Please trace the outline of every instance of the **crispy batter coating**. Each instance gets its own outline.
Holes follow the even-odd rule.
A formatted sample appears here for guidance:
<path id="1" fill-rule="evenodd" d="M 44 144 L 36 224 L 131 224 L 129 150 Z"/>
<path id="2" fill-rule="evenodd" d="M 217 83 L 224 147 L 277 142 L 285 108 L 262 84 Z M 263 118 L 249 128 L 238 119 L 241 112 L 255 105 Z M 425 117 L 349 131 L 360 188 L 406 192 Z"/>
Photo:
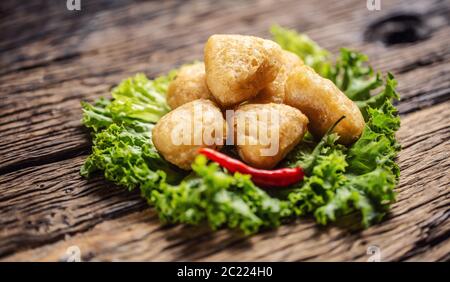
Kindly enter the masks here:
<path id="1" fill-rule="evenodd" d="M 193 64 L 182 66 L 178 71 L 176 78 L 169 84 L 167 96 L 167 101 L 169 106 L 174 109 L 186 103 L 193 101 L 197 99 L 213 99 L 212 95 L 207 87 L 206 82 L 205 67 L 203 62 L 198 62 Z"/>
<path id="2" fill-rule="evenodd" d="M 295 68 L 288 77 L 286 84 L 286 95 L 285 103 L 294 107 L 302 111 L 309 119 L 309 131 L 317 137 L 323 136 L 326 132 L 340 117 L 345 116 L 345 119 L 338 124 L 334 131 L 340 135 L 339 142 L 342 144 L 349 144 L 357 140 L 360 136 L 363 130 L 365 123 L 362 115 L 357 105 L 344 94 L 340 90 L 336 85 L 329 80 L 322 77 L 311 68 L 305 65 Z"/>
<path id="3" fill-rule="evenodd" d="M 303 61 L 295 54 L 286 50 L 282 50 L 279 54 L 277 58 L 281 65 L 279 72 L 275 80 L 269 84 L 259 92 L 257 96 L 250 101 L 250 103 L 283 103 L 285 96 L 285 83 L 287 78 L 289 74 L 295 67 L 303 65 Z"/>
<path id="4" fill-rule="evenodd" d="M 267 169 L 273 168 L 279 162 L 301 141 L 307 129 L 308 118 L 297 109 L 283 104 L 268 103 L 266 104 L 247 104 L 239 106 L 234 116 L 234 128 L 235 140 L 240 157 L 247 163 L 255 167 Z"/>
<path id="5" fill-rule="evenodd" d="M 213 35 L 208 40 L 205 46 L 204 53 L 204 57 L 206 72 L 206 80 L 209 89 L 217 101 L 224 107 L 229 107 L 238 104 L 251 98 L 257 95 L 259 91 L 276 78 L 279 70 L 280 64 L 276 58 L 281 51 L 281 47 L 273 41 L 251 36 L 237 35 Z"/>
<path id="6" fill-rule="evenodd" d="M 160 119 L 153 129 L 152 134 L 152 140 L 159 153 L 169 162 L 183 169 L 187 170 L 191 170 L 191 165 L 197 154 L 197 150 L 202 147 L 206 147 L 215 149 L 221 147 L 226 136 L 226 123 L 220 110 L 213 101 L 203 99 L 199 99 L 185 104 L 168 113 Z"/>

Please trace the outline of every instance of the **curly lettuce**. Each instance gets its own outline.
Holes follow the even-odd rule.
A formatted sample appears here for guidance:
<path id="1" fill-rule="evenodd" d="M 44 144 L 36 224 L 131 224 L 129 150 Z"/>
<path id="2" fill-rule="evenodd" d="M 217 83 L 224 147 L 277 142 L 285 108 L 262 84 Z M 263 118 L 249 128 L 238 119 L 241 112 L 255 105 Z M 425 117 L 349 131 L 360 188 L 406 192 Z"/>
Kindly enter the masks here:
<path id="1" fill-rule="evenodd" d="M 167 103 L 166 98 L 167 89 L 170 82 L 176 75 L 176 70 L 172 70 L 168 75 L 158 77 L 154 80 L 149 80 L 144 74 L 139 73 L 132 77 L 124 80 L 112 90 L 112 99 L 100 98 L 93 105 L 82 101 L 83 117 L 82 122 L 87 127 L 96 132 L 108 127 L 111 123 L 118 123 L 118 124 L 130 122 L 137 120 L 150 123 L 155 123 L 165 114 L 171 110 Z"/>
<path id="2" fill-rule="evenodd" d="M 158 212 L 160 219 L 164 222 L 195 224 L 207 222 L 213 230 L 224 226 L 241 229 L 246 234 L 257 232 L 260 228 L 278 226 L 283 218 L 290 214 L 289 203 L 270 196 L 251 181 L 249 176 L 239 174 L 229 175 L 214 163 L 208 164 L 204 156 L 199 156 L 193 165 L 193 174 L 187 176 L 185 172 L 165 161 L 154 147 L 151 138 L 151 131 L 154 125 L 155 112 L 152 105 L 143 112 L 141 107 L 142 95 L 155 95 L 146 99 L 160 103 L 161 109 L 165 109 L 165 100 L 158 99 L 165 96 L 167 77 L 159 78 L 151 82 L 141 74 L 131 79 L 126 80 L 113 90 L 113 99 L 109 100 L 102 98 L 92 104 L 83 102 L 83 123 L 93 131 L 92 153 L 85 162 L 80 171 L 82 176 L 89 177 L 97 172 L 101 172 L 107 180 L 131 190 L 140 189 L 141 193 Z M 158 88 L 158 93 L 150 91 Z"/>
<path id="3" fill-rule="evenodd" d="M 331 59 L 331 55 L 307 36 L 275 25 L 271 30 L 274 38 L 283 48 L 296 54 L 323 76 L 331 80 L 351 99 L 358 105 L 366 121 L 362 135 L 353 145 L 346 147 L 337 143 L 339 135 L 328 133 L 318 142 L 308 133 L 304 139 L 286 158 L 281 166 L 302 166 L 306 174 L 304 181 L 286 189 L 267 192 L 254 184 L 247 175 L 229 173 L 213 162 L 209 162 L 202 156 L 197 157 L 189 174 L 166 162 L 154 147 L 151 138 L 151 131 L 155 123 L 170 110 L 166 102 L 167 87 L 176 74 L 176 70 L 152 80 L 141 74 L 125 80 L 112 90 L 112 99 L 102 98 L 91 104 L 82 102 L 83 124 L 92 131 L 92 152 L 81 169 L 81 174 L 87 178 L 95 173 L 102 173 L 107 180 L 129 189 L 140 189 L 142 196 L 155 208 L 162 222 L 196 225 L 206 223 L 214 230 L 224 227 L 241 229 L 246 234 L 254 233 L 264 228 L 272 228 L 299 216 L 313 215 L 319 224 L 327 224 L 338 220 L 349 213 L 359 215 L 362 228 L 366 227 L 382 219 L 389 210 L 389 205 L 396 199 L 394 190 L 399 178 L 399 168 L 395 159 L 401 148 L 394 136 L 401 123 L 393 102 L 399 98 L 396 88 L 396 82 L 392 74 L 388 73 L 384 79 L 367 64 L 367 57 L 360 53 L 343 48 L 334 63 Z"/>
<path id="4" fill-rule="evenodd" d="M 153 189 L 149 187 L 142 189 L 144 195 L 155 207 L 163 221 L 190 224 L 199 224 L 204 221 L 208 222 L 209 226 L 214 230 L 224 226 L 231 228 L 239 228 L 247 234 L 256 232 L 263 227 L 272 227 L 280 225 L 282 219 L 290 215 L 291 211 L 287 202 L 269 196 L 266 192 L 259 188 L 250 180 L 250 176 L 237 173 L 231 175 L 225 172 L 215 163 L 208 164 L 205 156 L 198 156 L 192 166 L 193 174 L 178 185 L 172 185 L 162 182 L 160 187 Z"/>
<path id="5" fill-rule="evenodd" d="M 395 133 L 401 126 L 396 109 L 391 102 L 400 98 L 395 89 L 396 82 L 392 74 L 388 73 L 384 82 L 384 87 L 379 90 L 383 83 L 381 74 L 376 72 L 367 64 L 368 58 L 363 54 L 342 47 L 334 65 L 330 62 L 326 53 L 308 38 L 293 31 L 276 26 L 272 30 L 275 40 L 284 48 L 295 53 L 320 74 L 334 82 L 344 93 L 358 105 L 366 121 L 366 125 L 360 138 L 349 148 L 336 144 L 338 136 L 334 134 L 328 134 L 317 144 L 306 143 L 300 145 L 287 157 L 289 165 L 299 165 L 306 168 L 308 173 L 303 182 L 292 189 L 287 196 L 296 215 L 313 214 L 319 223 L 326 224 L 348 214 L 357 212 L 361 218 L 361 225 L 366 227 L 382 219 L 388 210 L 389 206 L 395 199 L 394 189 L 397 183 L 400 171 L 395 159 L 401 147 L 395 139 Z"/>

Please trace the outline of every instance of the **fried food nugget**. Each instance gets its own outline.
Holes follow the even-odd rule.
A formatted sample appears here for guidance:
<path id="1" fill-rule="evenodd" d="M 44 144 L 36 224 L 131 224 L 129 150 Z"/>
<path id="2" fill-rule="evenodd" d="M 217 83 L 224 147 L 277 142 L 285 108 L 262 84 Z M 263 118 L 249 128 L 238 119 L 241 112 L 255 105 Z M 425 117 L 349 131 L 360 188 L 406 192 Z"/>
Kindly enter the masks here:
<path id="1" fill-rule="evenodd" d="M 311 68 L 305 65 L 295 68 L 288 77 L 286 84 L 286 95 L 285 103 L 294 107 L 302 111 L 309 119 L 310 123 L 308 127 L 309 131 L 317 137 L 323 136 L 326 132 L 342 115 L 346 117 L 335 127 L 334 132 L 340 135 L 338 142 L 342 144 L 351 144 L 359 138 L 365 125 L 363 117 L 357 105 L 351 100 L 331 81 L 322 77 Z"/>
<path id="2" fill-rule="evenodd" d="M 252 36 L 236 35 L 212 35 L 208 40 L 204 49 L 204 57 L 206 72 L 206 81 L 209 89 L 215 98 L 223 107 L 227 107 L 238 104 L 251 98 L 257 95 L 259 91 L 276 78 L 281 64 L 276 59 L 282 47 L 272 41 Z"/>
<path id="3" fill-rule="evenodd" d="M 272 168 L 286 156 L 302 139 L 307 129 L 308 118 L 297 109 L 283 104 L 267 103 L 269 104 L 247 104 L 239 106 L 235 113 L 233 122 L 235 139 L 239 156 L 247 163 L 258 168 L 268 169 Z"/>
<path id="4" fill-rule="evenodd" d="M 170 112 L 161 118 L 152 130 L 152 140 L 159 153 L 169 162 L 183 169 L 187 170 L 191 170 L 191 165 L 197 154 L 197 150 L 202 147 L 206 147 L 214 149 L 220 148 L 223 143 L 226 136 L 226 129 L 227 125 L 220 110 L 213 101 L 203 99 L 198 99 L 183 105 Z"/>
<path id="5" fill-rule="evenodd" d="M 256 97 L 252 99 L 249 103 L 283 103 L 285 96 L 285 83 L 287 78 L 289 74 L 295 67 L 303 65 L 303 62 L 300 57 L 293 53 L 282 49 L 277 58 L 281 65 L 279 72 L 275 80 L 267 85 L 267 86 L 260 91 Z"/>
<path id="6" fill-rule="evenodd" d="M 198 62 L 193 64 L 182 66 L 178 71 L 176 78 L 172 81 L 170 83 L 168 87 L 167 98 L 168 105 L 173 109 L 174 109 L 182 105 L 197 99 L 214 99 L 206 84 L 205 66 L 203 62 Z"/>

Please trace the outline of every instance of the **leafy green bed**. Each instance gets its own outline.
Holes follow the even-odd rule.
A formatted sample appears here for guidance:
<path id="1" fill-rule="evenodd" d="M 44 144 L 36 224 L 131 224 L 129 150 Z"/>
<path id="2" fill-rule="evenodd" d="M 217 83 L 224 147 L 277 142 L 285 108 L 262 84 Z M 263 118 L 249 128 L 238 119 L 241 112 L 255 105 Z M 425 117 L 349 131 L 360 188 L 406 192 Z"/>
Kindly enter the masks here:
<path id="1" fill-rule="evenodd" d="M 151 141 L 151 130 L 155 122 L 170 110 L 166 103 L 165 96 L 169 82 L 176 76 L 176 70 L 150 81 L 142 73 L 125 80 L 112 90 L 112 99 L 101 98 L 93 104 L 83 103 L 83 124 L 92 131 L 93 144 L 92 153 L 81 168 L 81 174 L 87 177 L 96 172 L 102 172 L 106 179 L 131 190 L 138 188 L 151 205 L 155 207 L 162 221 L 175 223 L 196 224 L 206 222 L 214 229 L 222 227 L 239 228 L 248 234 L 256 232 L 262 228 L 273 227 L 299 216 L 313 214 L 319 224 L 326 224 L 350 213 L 360 214 L 361 226 L 365 227 L 378 221 L 385 215 L 395 198 L 394 188 L 399 179 L 399 169 L 394 159 L 401 148 L 394 137 L 400 125 L 400 120 L 392 101 L 400 98 L 395 90 L 396 82 L 391 74 L 387 74 L 384 81 L 381 74 L 375 72 L 367 64 L 367 57 L 362 54 L 345 49 L 340 50 L 340 56 L 333 63 L 329 53 L 306 36 L 274 25 L 271 31 L 275 40 L 285 49 L 295 53 L 322 75 L 330 79 L 350 98 L 358 104 L 366 120 L 366 126 L 360 139 L 348 148 L 336 143 L 338 136 L 330 133 L 317 142 L 308 133 L 303 142 L 288 155 L 282 166 L 303 166 L 307 172 L 304 181 L 293 187 L 267 192 L 253 184 L 249 176 L 237 173 L 233 175 L 227 173 L 215 163 L 210 163 L 202 156 L 198 156 L 192 167 L 192 173 L 188 174 L 166 162 L 158 153 Z"/>

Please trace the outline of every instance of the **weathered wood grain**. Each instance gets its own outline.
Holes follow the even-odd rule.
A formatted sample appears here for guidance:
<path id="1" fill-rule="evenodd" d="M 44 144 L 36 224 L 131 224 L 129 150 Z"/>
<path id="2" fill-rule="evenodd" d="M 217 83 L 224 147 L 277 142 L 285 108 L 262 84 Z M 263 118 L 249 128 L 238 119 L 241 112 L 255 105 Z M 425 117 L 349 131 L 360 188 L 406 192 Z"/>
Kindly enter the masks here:
<path id="1" fill-rule="evenodd" d="M 44 180 L 54 174 L 42 167 L 33 174 L 26 170 L 12 173 L 2 177 L 2 184 L 10 185 L 9 189 L 23 190 L 15 186 L 20 174 L 31 175 L 30 182 L 37 184 L 41 180 L 45 187 L 30 190 L 30 195 L 19 196 L 12 190 L 9 195 L 12 208 L 6 210 L 4 206 L 0 206 L 3 218 L 12 218 L 16 213 L 15 222 L 3 222 L 1 226 L 7 226 L 9 231 L 4 232 L 0 241 L 0 250 L 9 254 L 12 247 L 22 249 L 39 242 L 40 238 L 50 238 L 59 234 L 76 234 L 61 241 L 31 250 L 17 253 L 2 259 L 7 260 L 35 260 L 56 261 L 63 257 L 67 248 L 73 245 L 79 246 L 85 260 L 211 260 L 219 261 L 238 260 L 367 260 L 366 250 L 369 245 L 376 245 L 381 248 L 383 260 L 446 260 L 450 251 L 450 246 L 447 239 L 450 235 L 450 196 L 448 171 L 450 167 L 450 123 L 441 123 L 441 119 L 450 120 L 450 103 L 448 102 L 425 110 L 406 115 L 398 135 L 403 147 L 399 159 L 402 175 L 397 191 L 397 201 L 385 221 L 364 231 L 353 231 L 340 227 L 318 227 L 311 219 L 303 218 L 292 223 L 248 238 L 237 232 L 226 230 L 212 232 L 206 227 L 161 226 L 152 208 L 102 222 L 89 231 L 77 234 L 86 227 L 85 209 L 95 201 L 95 209 L 91 206 L 90 218 L 103 217 L 113 211 L 122 214 L 138 201 L 115 188 L 97 187 L 99 182 L 95 179 L 89 188 L 71 170 L 77 168 L 80 163 L 61 165 L 68 180 L 60 177 L 54 180 Z M 30 217 L 37 229 L 22 233 Z M 70 224 L 62 224 L 59 219 L 70 213 Z M 48 195 L 35 200 L 29 200 L 40 194 Z M 62 203 L 46 209 L 53 201 Z M 64 189 L 74 189 L 68 196 Z M 57 194 L 64 194 L 58 201 Z"/>
<path id="2" fill-rule="evenodd" d="M 449 64 L 450 27 L 438 21 L 430 39 L 419 44 L 411 44 L 398 47 L 386 47 L 380 44 L 364 42 L 362 34 L 367 23 L 394 10 L 401 9 L 406 4 L 402 1 L 388 1 L 380 13 L 369 12 L 359 1 L 350 0 L 345 3 L 330 5 L 296 1 L 265 1 L 221 2 L 217 4 L 206 1 L 191 3 L 166 1 L 162 4 L 144 2 L 133 5 L 111 5 L 100 9 L 102 2 L 95 4 L 87 1 L 86 14 L 72 15 L 59 6 L 48 6 L 55 18 L 51 21 L 35 14 L 23 21 L 24 16 L 8 17 L 2 24 L 5 28 L 0 30 L 8 35 L 8 27 L 15 24 L 27 26 L 45 24 L 37 39 L 33 34 L 34 29 L 26 30 L 18 37 L 8 37 L 0 48 L 16 55 L 1 56 L 0 94 L 2 98 L 0 109 L 0 131 L 2 135 L 0 142 L 0 174 L 20 168 L 61 160 L 89 150 L 89 142 L 80 124 L 80 100 L 92 100 L 97 97 L 108 94 L 110 88 L 125 77 L 142 70 L 152 77 L 185 62 L 202 57 L 202 44 L 211 33 L 232 32 L 267 36 L 270 25 L 275 22 L 307 32 L 320 43 L 335 52 L 344 45 L 363 51 L 369 55 L 375 67 L 385 72 L 390 70 L 398 75 L 399 87 L 404 101 L 398 106 L 402 114 L 447 100 L 450 77 Z M 408 9 L 424 11 L 430 9 L 419 0 L 408 5 Z M 302 11 L 301 21 L 296 17 L 285 17 L 292 10 Z M 33 6 L 26 9 L 37 9 Z"/>
<path id="3" fill-rule="evenodd" d="M 80 232 L 86 231 L 102 221 L 147 208 L 146 202 L 142 199 L 137 191 L 130 192 L 106 182 L 100 177 L 88 181 L 79 176 L 79 170 L 86 156 L 82 156 L 45 165 L 31 167 L 0 176 L 0 185 L 2 193 L 0 195 L 0 254 L 11 253 L 19 249 L 36 246 L 62 239 L 66 236 Z"/>
<path id="4" fill-rule="evenodd" d="M 258 1 L 95 1 L 83 0 L 82 12 L 70 12 L 65 9 L 65 1 L 26 1 L 19 5 L 14 1 L 0 1 L 0 152 L 0 257 L 4 260 L 57 260 L 63 257 L 67 246 L 79 245 L 85 260 L 367 260 L 366 249 L 368 245 L 380 245 L 384 260 L 450 260 L 449 184 L 450 94 L 450 3 L 446 0 L 424 1 L 382 0 L 382 11 L 371 12 L 366 9 L 365 0 L 327 1 L 266 0 Z M 152 78 L 181 64 L 202 57 L 203 44 L 211 33 L 241 33 L 269 37 L 268 29 L 274 22 L 306 33 L 336 54 L 341 47 L 349 47 L 367 53 L 374 67 L 384 72 L 392 71 L 398 80 L 402 101 L 397 105 L 403 118 L 399 138 L 404 148 L 399 157 L 402 173 L 397 201 L 386 221 L 360 233 L 337 227 L 320 228 L 309 218 L 248 238 L 237 232 L 223 230 L 215 233 L 204 227 L 162 226 L 154 212 L 136 192 L 128 192 L 98 178 L 88 181 L 81 178 L 77 172 L 90 148 L 89 134 L 81 126 L 80 100 L 91 100 L 108 94 L 110 89 L 122 79 L 137 72 L 144 72 Z M 427 20 L 431 31 L 428 39 L 420 42 L 388 46 L 375 42 L 364 42 L 364 33 L 369 24 L 395 11 L 419 14 L 421 20 Z"/>

